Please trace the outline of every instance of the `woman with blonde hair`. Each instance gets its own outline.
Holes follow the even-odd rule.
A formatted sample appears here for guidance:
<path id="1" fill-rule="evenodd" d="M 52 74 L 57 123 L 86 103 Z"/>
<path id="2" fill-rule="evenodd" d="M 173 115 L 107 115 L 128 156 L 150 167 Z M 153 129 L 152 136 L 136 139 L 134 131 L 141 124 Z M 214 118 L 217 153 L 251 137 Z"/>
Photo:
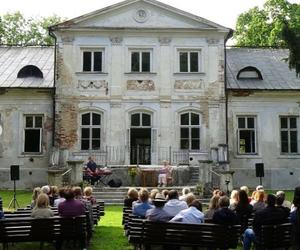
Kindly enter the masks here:
<path id="1" fill-rule="evenodd" d="M 38 197 L 41 192 L 41 188 L 39 187 L 35 187 L 33 190 L 32 196 L 32 200 L 30 206 L 32 208 L 34 208 L 36 205 L 36 201 Z"/>
<path id="2" fill-rule="evenodd" d="M 238 198 L 239 192 L 236 190 L 232 190 L 230 197 L 230 209 L 234 210 L 236 207 L 238 202 Z"/>
<path id="3" fill-rule="evenodd" d="M 129 188 L 128 193 L 127 191 L 127 196 L 124 200 L 124 207 L 130 207 L 131 209 L 132 205 L 133 202 L 138 200 L 138 192 L 136 188 Z"/>
<path id="4" fill-rule="evenodd" d="M 253 207 L 254 212 L 256 212 L 260 211 L 266 207 L 265 200 L 265 192 L 262 190 L 257 190 L 255 194 L 254 201 L 251 202 L 251 204 Z"/>
<path id="5" fill-rule="evenodd" d="M 43 193 L 40 193 L 36 201 L 36 205 L 33 209 L 31 215 L 31 217 L 36 218 L 47 218 L 52 217 L 54 216 L 54 212 L 49 208 L 49 198 L 47 194 Z"/>
<path id="6" fill-rule="evenodd" d="M 93 191 L 93 188 L 89 186 L 87 187 L 85 187 L 83 192 L 84 194 L 83 199 L 87 200 L 88 201 L 93 205 L 97 203 L 96 200 L 96 198 L 92 195 Z"/>

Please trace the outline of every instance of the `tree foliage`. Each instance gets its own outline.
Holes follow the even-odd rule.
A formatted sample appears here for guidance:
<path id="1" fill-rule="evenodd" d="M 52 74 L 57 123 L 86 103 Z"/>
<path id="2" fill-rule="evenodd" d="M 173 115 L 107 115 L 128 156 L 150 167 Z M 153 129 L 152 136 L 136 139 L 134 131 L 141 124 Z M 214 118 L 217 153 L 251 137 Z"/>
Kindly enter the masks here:
<path id="1" fill-rule="evenodd" d="M 286 47 L 290 48 L 289 63 L 290 68 L 295 68 L 298 76 L 300 75 L 300 4 L 294 4 L 290 3 L 286 0 L 266 0 L 266 1 L 262 8 L 256 7 L 252 8 L 246 12 L 239 15 L 236 25 L 236 30 L 234 34 L 234 38 L 238 46 L 247 46 L 258 47 L 262 46 L 277 47 Z"/>
<path id="2" fill-rule="evenodd" d="M 48 27 L 55 24 L 62 22 L 64 19 L 55 15 L 47 17 L 37 18 L 26 18 L 19 12 L 14 13 L 7 13 L 0 17 L 0 44 L 11 45 L 20 45 L 24 46 L 29 45 L 53 45 L 54 41 L 52 37 L 49 36 L 48 31 Z"/>

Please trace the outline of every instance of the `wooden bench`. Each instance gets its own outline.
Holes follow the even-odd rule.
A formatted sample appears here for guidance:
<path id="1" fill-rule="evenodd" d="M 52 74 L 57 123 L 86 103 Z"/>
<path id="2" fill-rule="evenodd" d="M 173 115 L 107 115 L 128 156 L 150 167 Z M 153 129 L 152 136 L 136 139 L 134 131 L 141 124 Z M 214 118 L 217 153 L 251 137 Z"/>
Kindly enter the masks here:
<path id="1" fill-rule="evenodd" d="M 281 248 L 288 249 L 291 247 L 292 243 L 292 235 L 293 227 L 291 223 L 283 223 L 285 224 L 271 225 L 262 225 L 259 235 L 256 235 L 255 249 L 276 249 Z"/>
<path id="2" fill-rule="evenodd" d="M 175 247 L 179 246 L 192 247 L 196 248 L 201 247 L 216 248 L 223 249 L 236 248 L 238 244 L 240 236 L 240 225 L 228 226 L 207 223 L 199 224 L 190 224 L 163 222 L 155 222 L 144 220 L 143 219 L 142 224 L 135 224 L 134 230 L 130 230 L 129 237 L 129 242 L 135 245 L 143 246 L 146 249 L 151 249 L 151 245 L 158 245 L 168 247 Z"/>
<path id="3" fill-rule="evenodd" d="M 61 249 L 63 241 L 70 240 L 74 241 L 79 243 L 80 250 L 86 247 L 86 237 L 87 233 L 86 226 L 86 215 L 72 218 L 53 217 L 44 219 L 34 219 L 29 217 L 15 218 L 8 218 L 0 220 L 0 241 L 3 245 L 3 250 L 8 249 L 8 243 L 15 242 L 51 242 L 55 241 L 57 250 Z"/>

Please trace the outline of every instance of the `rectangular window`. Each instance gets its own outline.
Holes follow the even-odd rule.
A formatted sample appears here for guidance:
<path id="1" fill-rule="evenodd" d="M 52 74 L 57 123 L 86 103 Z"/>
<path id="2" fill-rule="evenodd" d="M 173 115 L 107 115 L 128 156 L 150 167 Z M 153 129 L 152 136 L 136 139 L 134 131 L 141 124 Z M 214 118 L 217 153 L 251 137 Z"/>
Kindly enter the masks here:
<path id="1" fill-rule="evenodd" d="M 81 117 L 81 150 L 100 150 L 101 140 L 101 114 L 100 114 L 93 112 L 87 112 L 89 113 L 82 114 Z"/>
<path id="2" fill-rule="evenodd" d="M 25 118 L 25 126 L 24 133 L 25 137 L 24 144 L 24 152 L 27 153 L 41 153 L 41 144 L 43 117 L 42 115 L 26 115 Z"/>
<path id="3" fill-rule="evenodd" d="M 188 112 L 180 115 L 180 149 L 185 150 L 199 150 L 200 148 L 200 125 L 201 127 L 200 120 L 200 115 L 196 113 L 192 112 Z"/>
<path id="4" fill-rule="evenodd" d="M 298 118 L 296 117 L 280 117 L 280 128 L 281 148 L 281 153 L 290 154 L 294 154 L 298 153 Z"/>
<path id="5" fill-rule="evenodd" d="M 82 68 L 83 72 L 102 72 L 103 70 L 103 51 L 83 51 L 83 63 Z"/>
<path id="6" fill-rule="evenodd" d="M 149 51 L 131 51 L 131 72 L 151 72 L 151 52 Z"/>
<path id="7" fill-rule="evenodd" d="M 184 73 L 195 73 L 200 72 L 200 65 L 201 51 L 179 51 L 179 72 Z"/>
<path id="8" fill-rule="evenodd" d="M 237 118 L 238 120 L 238 153 L 241 154 L 255 154 L 257 153 L 256 144 L 256 117 L 254 116 L 243 116 Z"/>

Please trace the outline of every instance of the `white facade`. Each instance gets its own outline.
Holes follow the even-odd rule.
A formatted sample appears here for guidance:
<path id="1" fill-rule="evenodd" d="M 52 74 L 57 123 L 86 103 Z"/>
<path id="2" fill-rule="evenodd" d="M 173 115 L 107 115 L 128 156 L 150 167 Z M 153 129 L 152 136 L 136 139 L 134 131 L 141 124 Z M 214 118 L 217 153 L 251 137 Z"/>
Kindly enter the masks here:
<path id="1" fill-rule="evenodd" d="M 278 92 L 263 91 L 254 93 L 248 96 L 239 96 L 230 95 L 228 103 L 229 105 L 229 134 L 230 162 L 231 168 L 235 171 L 234 186 L 240 186 L 246 184 L 252 187 L 259 184 L 259 178 L 256 178 L 255 163 L 264 163 L 265 173 L 263 180 L 263 185 L 271 189 L 290 189 L 300 184 L 299 183 L 300 170 L 299 166 L 300 160 L 299 151 L 295 152 L 284 152 L 281 145 L 282 141 L 281 134 L 281 118 L 287 118 L 291 117 L 296 119 L 296 128 L 292 130 L 297 132 L 297 136 L 298 148 L 300 139 L 299 130 L 300 126 L 299 115 L 299 92 L 284 91 Z M 254 117 L 255 121 L 255 148 L 253 153 L 240 152 L 239 148 L 238 127 L 238 117 Z"/>
<path id="2" fill-rule="evenodd" d="M 101 129 L 100 151 L 111 150 L 109 162 L 116 165 L 135 164 L 137 160 L 132 151 L 138 144 L 147 151 L 139 162 L 143 164 L 158 164 L 164 159 L 172 158 L 173 153 L 186 149 L 198 152 L 210 152 L 211 148 L 225 143 L 225 104 L 224 81 L 224 39 L 228 32 L 226 28 L 154 1 L 126 1 L 109 8 L 92 13 L 53 27 L 52 31 L 57 38 L 58 44 L 57 50 L 56 115 L 59 119 L 56 128 L 56 145 L 59 150 L 63 149 L 74 155 L 99 149 L 90 145 L 83 146 L 82 114 L 92 111 L 101 115 Z M 180 144 L 182 137 L 180 118 L 183 113 L 198 115 L 199 121 L 187 128 L 190 134 L 186 136 L 189 146 L 184 147 Z M 151 122 L 146 124 L 132 124 L 132 115 L 137 113 L 149 115 Z M 186 54 L 188 62 L 185 69 L 180 68 L 180 53 Z M 100 71 L 95 72 L 96 58 L 101 52 L 102 62 Z M 84 70 L 85 52 L 91 56 L 91 65 L 87 65 L 88 71 Z M 141 59 L 135 70 L 132 65 L 133 53 Z M 143 56 L 147 57 L 148 65 L 142 65 Z"/>

